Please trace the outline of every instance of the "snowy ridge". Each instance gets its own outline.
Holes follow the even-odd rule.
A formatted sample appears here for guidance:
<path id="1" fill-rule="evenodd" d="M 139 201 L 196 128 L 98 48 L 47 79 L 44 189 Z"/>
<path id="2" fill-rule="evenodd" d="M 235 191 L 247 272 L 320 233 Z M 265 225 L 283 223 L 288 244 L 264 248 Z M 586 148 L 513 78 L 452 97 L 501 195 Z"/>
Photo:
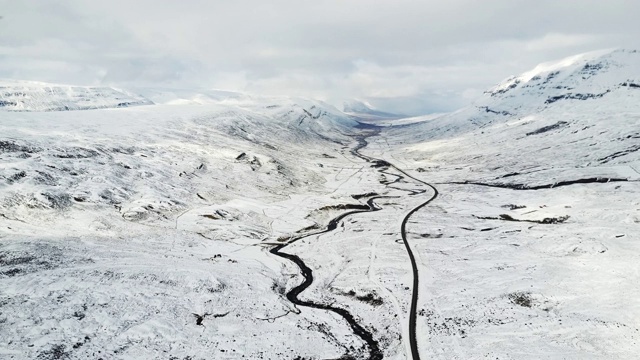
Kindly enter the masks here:
<path id="1" fill-rule="evenodd" d="M 263 98 L 243 95 L 242 97 L 222 98 L 210 103 L 203 108 L 211 108 L 212 106 L 221 110 L 213 114 L 195 118 L 193 121 L 207 124 L 231 136 L 254 142 L 265 144 L 287 141 L 299 144 L 338 134 L 350 132 L 353 126 L 358 125 L 355 121 L 331 106 L 320 101 L 297 98 Z"/>
<path id="2" fill-rule="evenodd" d="M 248 103 L 255 102 L 250 95 L 238 92 L 213 89 L 195 89 L 157 88 L 132 88 L 131 90 L 141 95 L 157 104 L 178 105 L 201 105 L 225 103 L 229 104 L 242 103 Z"/>
<path id="3" fill-rule="evenodd" d="M 558 61 L 553 61 L 540 64 L 533 69 L 518 76 L 513 76 L 505 80 L 488 91 L 489 94 L 494 95 L 506 92 L 511 89 L 518 87 L 519 84 L 539 80 L 554 72 L 560 73 L 561 72 L 571 72 L 582 67 L 591 61 L 598 61 L 604 57 L 610 56 L 612 52 L 626 52 L 623 50 L 602 50 L 598 51 L 580 54 L 568 57 Z"/>
<path id="4" fill-rule="evenodd" d="M 532 70 L 506 80 L 489 90 L 485 92 L 486 97 L 480 100 L 476 106 L 495 106 L 506 111 L 516 113 L 520 110 L 530 111 L 532 108 L 543 109 L 558 101 L 577 100 L 588 100 L 597 99 L 619 91 L 624 94 L 629 91 L 640 88 L 640 53 L 634 50 L 615 49 L 592 52 L 574 56 L 558 61 L 541 64 Z"/>
<path id="5" fill-rule="evenodd" d="M 138 95 L 123 90 L 107 87 L 94 87 L 63 85 L 24 81 L 11 81 L 5 80 L 0 82 L 0 111 L 58 111 L 81 110 L 112 108 L 119 108 L 153 104 L 150 100 Z"/>

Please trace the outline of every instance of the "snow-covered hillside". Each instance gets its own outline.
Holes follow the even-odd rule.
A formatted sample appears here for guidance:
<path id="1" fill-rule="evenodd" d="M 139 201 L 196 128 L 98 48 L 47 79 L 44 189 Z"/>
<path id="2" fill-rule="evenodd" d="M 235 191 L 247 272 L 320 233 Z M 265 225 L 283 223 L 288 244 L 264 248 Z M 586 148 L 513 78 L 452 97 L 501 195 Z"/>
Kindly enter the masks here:
<path id="1" fill-rule="evenodd" d="M 390 128 L 368 147 L 368 153 L 412 170 L 408 173 L 435 185 L 441 196 L 413 217 L 414 251 L 418 253 L 421 282 L 417 331 L 425 336 L 419 340 L 422 358 L 577 359 L 631 359 L 639 352 L 640 310 L 637 264 L 640 260 L 640 56 L 640 51 L 607 50 L 570 57 L 561 61 L 543 64 L 528 72 L 505 80 L 467 108 L 420 123 Z M 419 234 L 430 235 L 421 241 Z"/>
<path id="2" fill-rule="evenodd" d="M 80 110 L 111 108 L 119 108 L 153 104 L 150 100 L 138 95 L 123 90 L 107 87 L 93 87 L 62 85 L 27 81 L 0 80 L 0 111 L 57 111 Z"/>
<path id="3" fill-rule="evenodd" d="M 57 112 L 8 114 L 3 116 L 0 127 L 3 137 L 0 143 L 4 164 L 0 170 L 0 176 L 7 180 L 1 195 L 5 215 L 36 209 L 75 207 L 78 202 L 108 205 L 118 204 L 126 218 L 127 209 L 136 206 L 129 201 L 140 202 L 142 194 L 148 194 L 151 202 L 160 201 L 176 211 L 193 200 L 196 192 L 183 192 L 199 177 L 194 175 L 210 165 L 206 155 L 199 154 L 209 147 L 218 154 L 213 157 L 226 156 L 231 163 L 243 163 L 235 158 L 246 152 L 243 147 L 231 152 L 233 142 L 247 143 L 246 148 L 259 147 L 259 153 L 245 155 L 251 175 L 241 181 L 250 189 L 268 186 L 269 182 L 260 176 L 287 176 L 287 183 L 293 186 L 299 182 L 293 178 L 305 171 L 296 168 L 295 161 L 286 166 L 277 160 L 286 145 L 288 151 L 298 147 L 311 146 L 319 141 L 331 141 L 324 133 L 336 139 L 344 139 L 340 132 L 347 132 L 354 123 L 335 110 L 309 100 L 272 99 L 266 102 L 251 101 L 231 106 L 221 104 L 204 106 L 184 105 L 160 105 L 128 110 L 108 110 L 62 113 Z M 177 185 L 183 189 L 176 198 L 167 197 Z M 173 180 L 173 171 L 163 171 L 165 165 L 175 169 L 182 175 Z M 224 186 L 218 193 L 223 194 L 226 182 L 220 182 L 212 188 L 201 190 L 207 192 L 214 191 L 216 186 Z M 138 182 L 141 176 L 149 181 Z M 162 212 L 158 207 L 151 212 Z"/>

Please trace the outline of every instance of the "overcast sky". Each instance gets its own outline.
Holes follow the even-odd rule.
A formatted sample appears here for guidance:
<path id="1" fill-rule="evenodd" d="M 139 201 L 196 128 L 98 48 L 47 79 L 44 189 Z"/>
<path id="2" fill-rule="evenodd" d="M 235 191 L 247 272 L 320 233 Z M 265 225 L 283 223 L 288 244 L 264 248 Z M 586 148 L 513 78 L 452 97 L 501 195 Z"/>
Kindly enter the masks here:
<path id="1" fill-rule="evenodd" d="M 528 70 L 538 63 L 592 50 L 615 47 L 640 48 L 640 1 L 634 0 L 365 0 L 107 0 L 0 0 L 0 77 L 89 85 L 192 87 L 217 88 L 272 95 L 292 95 L 318 98 L 337 104 L 348 98 L 367 99 L 380 109 L 412 114 L 452 110 L 468 103 L 485 89 L 508 76 Z"/>

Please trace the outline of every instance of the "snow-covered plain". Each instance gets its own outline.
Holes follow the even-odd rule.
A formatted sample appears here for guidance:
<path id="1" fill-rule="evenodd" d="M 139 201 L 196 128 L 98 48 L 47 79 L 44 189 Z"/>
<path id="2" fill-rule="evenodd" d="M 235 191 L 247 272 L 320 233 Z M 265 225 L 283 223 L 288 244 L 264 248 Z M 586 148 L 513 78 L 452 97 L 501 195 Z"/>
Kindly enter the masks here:
<path id="1" fill-rule="evenodd" d="M 184 359 L 262 358 L 266 359 L 371 358 L 371 350 L 338 313 L 294 305 L 286 295 L 304 280 L 296 264 L 268 252 L 273 246 L 303 237 L 282 250 L 300 257 L 313 272 L 313 283 L 298 298 L 347 310 L 375 338 L 381 357 L 395 359 L 416 358 L 409 345 L 409 321 L 413 275 L 400 230 L 403 217 L 433 195 L 433 190 L 383 163 L 368 162 L 351 151 L 359 144 L 355 135 L 369 135 L 361 154 L 384 160 L 439 189 L 439 197 L 409 218 L 406 232 L 419 269 L 416 339 L 421 359 L 633 359 L 640 351 L 640 266 L 640 186 L 640 54 L 629 51 L 603 51 L 543 65 L 532 72 L 504 81 L 471 106 L 451 114 L 402 120 L 375 129 L 358 127 L 353 117 L 321 102 L 302 99 L 268 98 L 218 91 L 201 92 L 140 89 L 130 92 L 150 105 L 119 109 L 110 100 L 103 110 L 43 112 L 51 109 L 37 101 L 18 111 L 0 113 L 0 359 L 130 359 L 151 358 Z M 319 233 L 331 220 L 352 208 L 360 208 L 373 196 L 377 211 L 348 215 L 331 232 Z"/>

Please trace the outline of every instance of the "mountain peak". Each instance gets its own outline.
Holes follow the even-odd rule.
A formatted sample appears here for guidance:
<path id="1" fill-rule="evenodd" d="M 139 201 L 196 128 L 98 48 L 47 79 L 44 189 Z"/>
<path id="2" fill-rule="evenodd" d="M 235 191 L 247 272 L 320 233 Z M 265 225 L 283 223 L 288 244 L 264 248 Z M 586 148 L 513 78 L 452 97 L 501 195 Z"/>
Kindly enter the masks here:
<path id="1" fill-rule="evenodd" d="M 485 96 L 474 105 L 479 108 L 485 108 L 487 112 L 515 114 L 532 110 L 540 111 L 556 103 L 568 105 L 577 100 L 592 100 L 610 96 L 613 92 L 625 92 L 640 87 L 640 52 L 635 50 L 615 49 L 609 49 L 575 55 L 556 61 L 540 64 L 531 70 L 507 79 L 485 92 Z M 623 101 L 629 96 L 638 95 L 634 93 L 615 97 L 616 101 Z"/>
<path id="2" fill-rule="evenodd" d="M 540 90 L 550 89 L 563 90 L 574 90 L 579 87 L 611 87 L 619 85 L 628 80 L 627 75 L 638 72 L 633 69 L 640 69 L 640 52 L 635 50 L 615 49 L 602 50 L 579 54 L 555 61 L 547 62 L 540 64 L 533 69 L 516 76 L 510 77 L 484 93 L 492 97 L 509 97 L 514 95 L 514 90 L 519 89 L 525 93 L 531 93 Z"/>

